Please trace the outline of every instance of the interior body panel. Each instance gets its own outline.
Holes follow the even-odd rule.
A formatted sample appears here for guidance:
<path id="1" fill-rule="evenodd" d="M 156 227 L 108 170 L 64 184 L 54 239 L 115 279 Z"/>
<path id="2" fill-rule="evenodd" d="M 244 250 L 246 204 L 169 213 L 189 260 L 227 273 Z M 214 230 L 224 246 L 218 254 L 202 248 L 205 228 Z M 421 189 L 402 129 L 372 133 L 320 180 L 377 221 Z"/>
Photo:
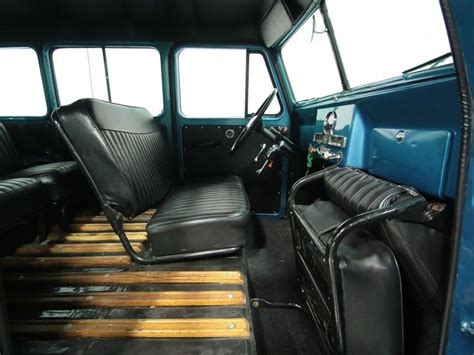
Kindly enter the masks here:
<path id="1" fill-rule="evenodd" d="M 46 2 L 5 0 L 0 5 L 0 301 L 0 354 L 96 354 L 101 353 L 183 354 L 447 355 L 472 354 L 474 347 L 474 308 L 472 211 L 474 198 L 473 88 L 474 56 L 472 41 L 474 4 L 467 0 L 378 2 L 330 0 L 94 0 L 54 0 Z"/>
<path id="2" fill-rule="evenodd" d="M 375 175 L 387 178 L 389 173 L 392 181 L 413 186 L 430 195 L 442 198 L 455 198 L 456 170 L 450 167 L 457 165 L 460 147 L 459 128 L 451 117 L 461 110 L 456 92 L 456 80 L 447 69 L 446 77 L 412 84 L 402 88 L 391 88 L 358 95 L 357 93 L 338 99 L 336 103 L 331 101 L 313 105 L 305 105 L 297 108 L 293 114 L 303 124 L 299 127 L 300 147 L 305 148 L 314 138 L 314 133 L 323 133 L 324 120 L 329 112 L 337 112 L 337 120 L 334 130 L 335 135 L 347 137 L 347 147 L 334 150 L 342 152 L 345 165 L 368 170 Z M 408 141 L 404 144 L 397 144 L 395 135 L 400 131 L 405 131 L 407 139 L 414 134 L 413 141 Z M 427 180 L 421 181 L 410 176 L 414 167 L 421 170 L 416 171 L 417 176 L 424 175 Z M 438 152 L 435 159 L 430 161 L 433 151 Z M 383 154 L 383 161 L 377 156 Z M 431 175 L 434 170 L 439 175 Z M 385 149 L 380 153 L 378 149 Z M 414 160 L 408 164 L 407 161 Z"/>

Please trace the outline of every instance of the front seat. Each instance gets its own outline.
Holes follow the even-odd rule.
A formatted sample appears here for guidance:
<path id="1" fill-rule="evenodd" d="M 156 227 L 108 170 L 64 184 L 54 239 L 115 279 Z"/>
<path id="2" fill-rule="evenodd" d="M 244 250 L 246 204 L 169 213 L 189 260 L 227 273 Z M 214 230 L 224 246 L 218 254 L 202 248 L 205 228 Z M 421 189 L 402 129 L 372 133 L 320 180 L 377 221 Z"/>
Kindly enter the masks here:
<path id="1" fill-rule="evenodd" d="M 146 109 L 110 103 L 94 99 L 81 99 L 69 105 L 60 107 L 53 113 L 52 118 L 68 146 L 84 171 L 96 194 L 106 215 L 122 241 L 125 248 L 136 262 L 151 263 L 178 260 L 236 252 L 245 244 L 250 231 L 250 210 L 248 200 L 241 180 L 235 175 L 184 184 L 177 184 L 175 163 L 163 127 Z M 151 243 L 154 258 L 147 258 L 135 254 L 130 246 L 121 226 L 121 217 L 132 218 L 150 208 L 156 208 L 156 212 L 147 224 L 148 237 Z"/>

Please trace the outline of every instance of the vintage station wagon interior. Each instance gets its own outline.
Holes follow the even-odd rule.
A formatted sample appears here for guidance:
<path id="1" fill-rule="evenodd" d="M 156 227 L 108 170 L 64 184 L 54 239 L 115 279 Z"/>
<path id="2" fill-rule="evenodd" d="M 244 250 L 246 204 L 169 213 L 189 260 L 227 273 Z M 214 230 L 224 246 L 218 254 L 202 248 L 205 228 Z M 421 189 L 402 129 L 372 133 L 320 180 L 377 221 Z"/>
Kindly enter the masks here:
<path id="1" fill-rule="evenodd" d="M 438 1 L 240 0 L 8 1 L 0 2 L 0 276 L 0 354 L 155 354 L 449 354 L 470 353 L 474 323 L 465 318 L 474 303 L 467 274 L 468 264 L 458 264 L 462 242 L 461 226 L 469 226 L 463 205 L 469 183 L 470 97 L 464 64 L 473 62 L 464 50 L 469 9 L 474 7 L 461 0 Z M 467 291 L 454 291 L 463 284 Z"/>

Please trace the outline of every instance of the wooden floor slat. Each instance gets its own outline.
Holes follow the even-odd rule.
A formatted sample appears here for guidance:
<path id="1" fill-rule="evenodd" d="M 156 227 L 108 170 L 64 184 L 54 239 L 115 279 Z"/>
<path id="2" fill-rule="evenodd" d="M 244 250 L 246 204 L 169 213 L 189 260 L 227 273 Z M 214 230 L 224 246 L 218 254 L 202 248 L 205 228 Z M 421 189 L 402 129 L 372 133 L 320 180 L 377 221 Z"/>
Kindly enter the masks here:
<path id="1" fill-rule="evenodd" d="M 85 268 L 106 267 L 129 267 L 132 263 L 130 257 L 126 256 L 119 255 L 115 256 L 77 256 L 59 257 L 61 256 L 53 257 L 7 257 L 0 259 L 0 267 L 5 269 L 32 268 L 44 268 L 81 267 Z"/>
<path id="2" fill-rule="evenodd" d="M 213 271 L 209 272 L 205 271 L 145 271 L 131 272 L 125 271 L 121 272 L 106 273 L 94 272 L 85 273 L 81 272 L 56 273 L 12 274 L 7 273 L 3 276 L 5 281 L 25 282 L 36 283 L 70 285 L 118 285 L 141 284 L 186 284 L 190 283 L 197 284 L 207 283 L 234 284 L 243 284 L 243 277 L 241 273 L 237 271 Z"/>
<path id="3" fill-rule="evenodd" d="M 72 232 L 112 232 L 113 230 L 111 225 L 107 223 L 74 223 L 69 225 L 69 230 Z M 146 223 L 124 223 L 123 225 L 124 231 L 128 232 L 129 231 L 135 232 L 140 231 L 145 231 Z"/>
<path id="4" fill-rule="evenodd" d="M 210 319 L 155 319 L 151 320 L 135 319 L 121 319 L 109 320 L 105 319 L 83 320 L 41 320 L 10 322 L 10 332 L 17 336 L 28 336 L 44 338 L 118 338 L 122 337 L 129 338 L 239 338 L 250 336 L 249 322 L 243 318 L 212 318 Z"/>
<path id="5" fill-rule="evenodd" d="M 79 243 L 82 242 L 120 242 L 119 238 L 116 234 L 112 232 L 94 233 L 79 233 L 53 233 L 49 234 L 47 239 L 51 241 L 58 242 L 60 241 L 65 242 Z M 146 241 L 148 240 L 146 232 L 128 232 L 127 235 L 129 242 L 135 242 Z"/>
<path id="6" fill-rule="evenodd" d="M 240 306 L 245 304 L 245 297 L 242 291 L 151 291 L 149 292 L 106 292 L 84 293 L 58 294 L 17 294 L 9 295 L 8 301 L 10 306 L 21 306 L 21 308 L 32 308 L 39 307 L 49 309 L 61 309 L 111 307 L 183 307 L 206 306 Z"/>
<path id="7" fill-rule="evenodd" d="M 73 223 L 108 223 L 106 216 L 102 215 L 96 216 L 82 215 L 78 216 L 73 219 Z M 151 215 L 147 214 L 143 215 L 139 215 L 126 223 L 139 223 L 148 222 L 151 217 Z"/>
<path id="8" fill-rule="evenodd" d="M 93 254 L 102 253 L 125 253 L 125 249 L 121 243 L 96 243 L 92 244 L 27 244 L 22 246 L 16 250 L 16 255 L 37 255 L 60 254 L 88 254 L 95 253 Z M 143 245 L 140 243 L 130 243 L 136 252 L 143 252 Z"/>
<path id="9" fill-rule="evenodd" d="M 156 209 L 148 209 L 150 210 L 145 211 L 138 216 L 148 215 L 149 216 L 153 215 L 156 211 Z M 99 213 L 100 215 L 104 215 L 103 211 L 100 211 Z"/>

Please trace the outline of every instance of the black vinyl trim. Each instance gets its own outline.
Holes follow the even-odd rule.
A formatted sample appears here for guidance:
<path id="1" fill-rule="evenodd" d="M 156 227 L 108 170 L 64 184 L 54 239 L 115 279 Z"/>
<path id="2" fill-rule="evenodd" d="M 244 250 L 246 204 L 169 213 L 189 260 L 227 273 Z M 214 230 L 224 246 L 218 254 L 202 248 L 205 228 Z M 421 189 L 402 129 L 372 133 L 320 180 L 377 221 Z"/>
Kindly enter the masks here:
<path id="1" fill-rule="evenodd" d="M 13 354 L 11 343 L 11 339 L 8 327 L 8 317 L 7 312 L 6 299 L 3 284 L 2 276 L 0 273 L 0 354 L 4 355 L 8 355 Z"/>
<path id="2" fill-rule="evenodd" d="M 457 76 L 460 104 L 461 102 L 461 133 L 460 138 L 461 142 L 460 155 L 458 169 L 456 196 L 454 210 L 454 220 L 451 241 L 450 260 L 448 280 L 448 286 L 444 312 L 443 317 L 442 329 L 438 353 L 443 355 L 448 340 L 449 326 L 457 272 L 461 233 L 463 218 L 463 213 L 468 184 L 469 164 L 469 155 L 471 148 L 471 131 L 472 127 L 471 106 L 471 100 L 466 70 L 456 30 L 455 23 L 449 0 L 440 0 L 441 7 L 450 43 L 455 68 Z"/>

